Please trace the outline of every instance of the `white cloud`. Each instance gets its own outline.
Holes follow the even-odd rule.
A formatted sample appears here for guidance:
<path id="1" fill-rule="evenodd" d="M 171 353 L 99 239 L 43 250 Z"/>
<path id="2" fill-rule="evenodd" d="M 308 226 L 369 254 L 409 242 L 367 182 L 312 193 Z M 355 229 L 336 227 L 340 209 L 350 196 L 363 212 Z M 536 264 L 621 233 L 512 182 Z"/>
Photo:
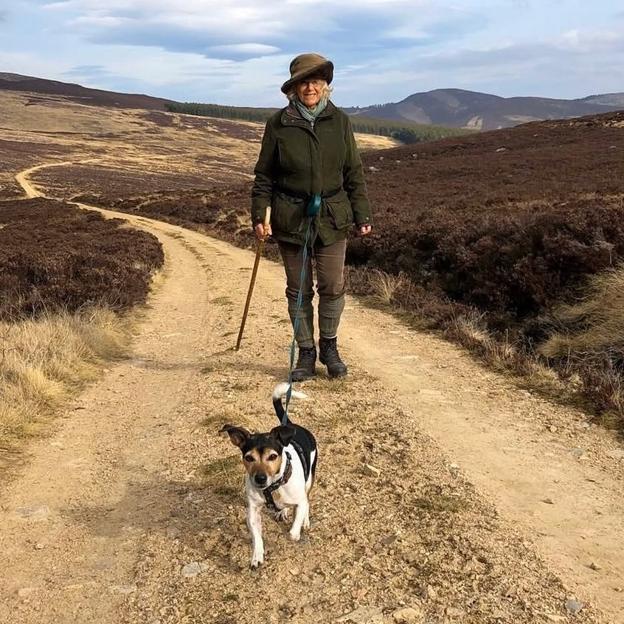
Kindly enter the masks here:
<path id="1" fill-rule="evenodd" d="M 207 52 L 209 55 L 212 51 L 216 54 L 227 53 L 242 54 L 252 56 L 262 56 L 272 54 L 280 51 L 278 47 L 254 43 L 248 43 L 246 44 L 236 44 L 216 46 L 208 48 Z"/>

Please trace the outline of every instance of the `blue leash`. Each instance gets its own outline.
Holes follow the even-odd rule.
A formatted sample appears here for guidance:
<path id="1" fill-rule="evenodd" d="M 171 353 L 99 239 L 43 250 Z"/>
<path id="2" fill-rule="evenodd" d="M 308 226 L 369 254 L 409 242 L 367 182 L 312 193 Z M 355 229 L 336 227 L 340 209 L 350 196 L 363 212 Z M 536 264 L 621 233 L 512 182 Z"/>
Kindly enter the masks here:
<path id="1" fill-rule="evenodd" d="M 308 221 L 302 251 L 302 263 L 300 275 L 300 285 L 297 297 L 297 301 L 295 315 L 295 319 L 293 325 L 293 337 L 290 349 L 290 360 L 289 367 L 288 388 L 285 400 L 285 409 L 282 421 L 282 425 L 286 425 L 288 421 L 288 414 L 289 404 L 292 396 L 293 384 L 292 376 L 295 362 L 296 342 L 296 337 L 300 322 L 300 313 L 303 303 L 303 293 L 308 255 L 308 247 L 314 219 L 320 210 L 322 199 L 320 194 L 314 194 L 306 207 L 306 216 Z"/>

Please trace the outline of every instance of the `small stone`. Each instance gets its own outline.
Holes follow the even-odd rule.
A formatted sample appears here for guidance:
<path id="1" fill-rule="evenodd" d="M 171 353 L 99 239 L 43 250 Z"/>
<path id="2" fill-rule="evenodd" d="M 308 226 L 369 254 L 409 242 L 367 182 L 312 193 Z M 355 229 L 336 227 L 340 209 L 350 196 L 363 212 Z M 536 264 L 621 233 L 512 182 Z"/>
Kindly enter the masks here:
<path id="1" fill-rule="evenodd" d="M 435 600 L 437 599 L 437 593 L 434 588 L 430 585 L 427 585 L 426 591 L 428 599 Z"/>
<path id="2" fill-rule="evenodd" d="M 545 498 L 540 501 L 546 504 L 553 505 L 554 505 L 554 501 L 550 498 Z"/>
<path id="3" fill-rule="evenodd" d="M 381 608 L 362 606 L 347 614 L 335 620 L 336 623 L 355 624 L 384 624 L 384 616 Z"/>
<path id="4" fill-rule="evenodd" d="M 497 149 L 496 152 L 503 152 L 507 151 L 507 148 L 503 147 L 501 147 Z"/>
<path id="5" fill-rule="evenodd" d="M 45 545 L 41 543 L 37 543 L 36 545 L 35 543 L 35 549 L 38 550 L 43 550 L 45 547 Z"/>
<path id="6" fill-rule="evenodd" d="M 111 591 L 125 595 L 131 594 L 137 591 L 137 585 L 115 585 L 111 587 Z"/>
<path id="7" fill-rule="evenodd" d="M 207 568 L 206 564 L 199 562 L 190 562 L 184 566 L 181 570 L 181 575 L 187 578 L 192 578 L 196 576 L 202 572 Z"/>
<path id="8" fill-rule="evenodd" d="M 584 605 L 583 603 L 574 598 L 569 598 L 565 603 L 565 607 L 567 611 L 571 614 L 575 615 L 579 613 L 583 609 Z"/>
<path id="9" fill-rule="evenodd" d="M 598 571 L 602 569 L 602 567 L 598 564 L 595 562 L 591 562 L 588 567 L 593 570 L 596 571 Z"/>
<path id="10" fill-rule="evenodd" d="M 380 170 L 377 167 L 373 166 L 369 166 L 368 169 L 372 172 L 376 172 Z"/>
<path id="11" fill-rule="evenodd" d="M 554 425 L 550 425 L 549 428 L 550 432 L 554 433 L 557 432 L 557 427 Z"/>
<path id="12" fill-rule="evenodd" d="M 289 568 L 289 573 L 293 576 L 297 576 L 301 573 L 300 572 L 299 568 L 295 567 L 290 569 Z"/>
<path id="13" fill-rule="evenodd" d="M 463 618 L 465 614 L 466 613 L 462 610 L 454 607 L 447 607 L 445 612 L 448 617 L 453 618 Z"/>
<path id="14" fill-rule="evenodd" d="M 363 473 L 369 476 L 376 477 L 380 476 L 381 472 L 381 470 L 369 464 L 364 464 L 363 467 Z"/>
<path id="15" fill-rule="evenodd" d="M 421 622 L 424 618 L 424 614 L 420 609 L 412 607 L 406 607 L 393 612 L 392 617 L 394 621 L 399 624 L 412 624 Z"/>
<path id="16" fill-rule="evenodd" d="M 16 513 L 19 517 L 37 521 L 46 519 L 50 512 L 49 508 L 45 505 L 39 505 L 41 506 L 22 507 L 16 508 Z"/>

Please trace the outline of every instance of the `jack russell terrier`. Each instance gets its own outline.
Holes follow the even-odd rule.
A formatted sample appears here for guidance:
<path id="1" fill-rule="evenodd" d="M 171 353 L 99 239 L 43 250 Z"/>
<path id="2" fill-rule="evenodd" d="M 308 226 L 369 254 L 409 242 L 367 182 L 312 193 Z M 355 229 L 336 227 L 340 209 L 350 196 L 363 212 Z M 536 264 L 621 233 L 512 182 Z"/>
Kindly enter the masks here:
<path id="1" fill-rule="evenodd" d="M 246 471 L 245 485 L 247 500 L 247 522 L 252 538 L 251 568 L 256 569 L 264 560 L 264 547 L 262 535 L 261 510 L 265 505 L 272 511 L 277 520 L 287 519 L 289 507 L 296 507 L 290 534 L 292 541 L 299 541 L 302 528 L 307 530 L 310 526 L 308 495 L 313 485 L 317 461 L 317 447 L 315 438 L 309 430 L 288 420 L 286 424 L 275 427 L 267 433 L 252 433 L 243 428 L 225 424 L 220 431 L 229 434 L 231 442 L 241 450 L 243 463 Z M 272 396 L 275 412 L 281 424 L 285 412 L 282 401 L 288 390 L 288 383 L 281 383 L 276 386 Z M 293 391 L 291 396 L 302 399 L 307 398 L 305 394 Z"/>

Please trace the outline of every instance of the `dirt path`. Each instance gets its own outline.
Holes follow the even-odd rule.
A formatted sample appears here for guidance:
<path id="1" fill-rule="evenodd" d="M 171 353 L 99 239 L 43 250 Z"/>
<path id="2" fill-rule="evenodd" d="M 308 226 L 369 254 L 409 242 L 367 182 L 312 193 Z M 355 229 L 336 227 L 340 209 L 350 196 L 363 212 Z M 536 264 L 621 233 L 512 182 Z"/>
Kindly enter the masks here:
<path id="1" fill-rule="evenodd" d="M 320 477 L 314 494 L 311 533 L 302 545 L 289 544 L 283 528 L 266 519 L 267 565 L 254 576 L 247 571 L 249 551 L 236 450 L 215 432 L 226 421 L 266 430 L 273 423 L 268 396 L 275 382 L 284 378 L 289 334 L 285 313 L 281 267 L 263 262 L 242 352 L 231 352 L 246 291 L 252 254 L 179 227 L 111 212 L 159 235 L 166 252 L 166 278 L 152 297 L 135 342 L 133 358 L 116 365 L 69 408 L 51 437 L 31 445 L 32 462 L 2 493 L 0 534 L 2 554 L 0 622 L 128 622 L 163 623 L 333 622 L 351 611 L 345 622 L 392 622 L 391 613 L 409 605 L 434 622 L 622 622 L 624 545 L 621 449 L 608 434 L 587 425 L 583 416 L 523 392 L 470 360 L 462 351 L 427 334 L 410 331 L 390 316 L 349 301 L 341 336 L 352 373 L 347 380 L 331 383 L 322 376 L 303 385 L 311 400 L 295 406 L 294 415 L 315 430 L 321 446 Z M 28 194 L 37 194 L 24 171 L 19 179 Z M 586 606 L 573 617 L 577 604 L 567 600 L 575 596 Z"/>

